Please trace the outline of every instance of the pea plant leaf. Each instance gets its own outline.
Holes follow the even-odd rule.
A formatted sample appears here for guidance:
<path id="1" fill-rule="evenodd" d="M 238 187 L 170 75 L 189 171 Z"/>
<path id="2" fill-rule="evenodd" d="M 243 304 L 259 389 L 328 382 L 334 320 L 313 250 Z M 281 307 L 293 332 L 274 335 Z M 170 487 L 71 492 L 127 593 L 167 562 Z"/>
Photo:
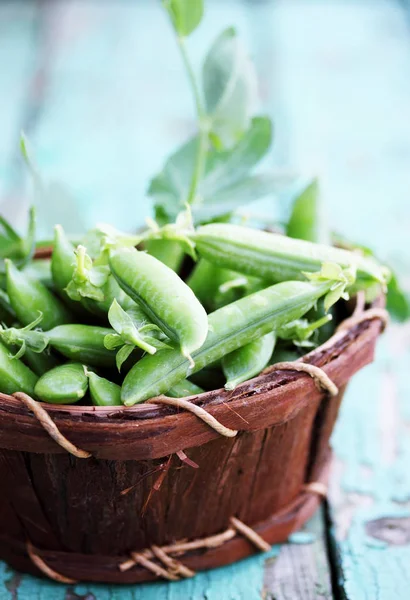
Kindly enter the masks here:
<path id="1" fill-rule="evenodd" d="M 207 197 L 224 187 L 234 183 L 250 173 L 251 171 L 267 153 L 272 143 L 272 123 L 269 117 L 265 116 L 253 117 L 248 129 L 243 135 L 239 141 L 231 150 L 225 151 L 215 151 L 210 153 L 208 161 L 208 167 L 207 172 L 200 186 L 201 194 Z"/>
<path id="2" fill-rule="evenodd" d="M 253 201 L 282 191 L 284 187 L 288 187 L 293 178 L 286 173 L 274 172 L 269 172 L 246 176 L 233 184 L 216 191 L 202 203 L 192 205 L 192 214 L 195 223 L 208 222 L 215 219 L 229 214 L 241 207 L 248 204 Z"/>
<path id="3" fill-rule="evenodd" d="M 79 301 L 83 298 L 89 298 L 98 301 L 103 301 L 105 297 L 103 288 L 107 281 L 110 274 L 110 270 L 108 265 L 103 265 L 95 266 L 90 256 L 88 255 L 84 246 L 80 245 L 75 249 L 75 260 L 74 269 L 71 281 L 67 284 L 66 291 L 71 300 Z"/>
<path id="4" fill-rule="evenodd" d="M 158 349 L 168 348 L 169 346 L 155 336 L 156 331 L 162 332 L 158 326 L 151 323 L 147 323 L 147 318 L 141 309 L 135 305 L 126 312 L 114 298 L 108 313 L 108 319 L 110 324 L 115 332 L 106 335 L 104 339 L 104 344 L 107 349 L 114 349 L 120 347 L 116 356 L 116 363 L 119 371 L 123 363 L 129 356 L 135 347 L 137 347 L 150 354 L 155 354 Z"/>
<path id="5" fill-rule="evenodd" d="M 179 36 L 185 37 L 190 35 L 194 31 L 201 21 L 203 14 L 203 0 L 163 0 L 163 5 L 169 14 L 175 30 Z"/>
<path id="6" fill-rule="evenodd" d="M 250 126 L 240 140 L 232 149 L 219 151 L 211 146 L 208 151 L 204 174 L 195 199 L 191 206 L 193 218 L 196 224 L 213 219 L 230 212 L 252 201 L 277 191 L 290 182 L 291 176 L 277 172 L 252 175 L 253 170 L 271 147 L 272 127 L 269 117 L 255 117 L 251 122 Z M 189 189 L 192 170 L 194 166 L 194 156 L 197 138 L 193 138 L 187 142 L 168 159 L 161 173 L 152 179 L 148 192 L 154 201 L 156 217 L 160 225 L 174 221 L 179 213 L 184 209 Z"/>
<path id="7" fill-rule="evenodd" d="M 205 104 L 205 108 L 209 121 L 213 139 L 218 140 L 223 147 L 231 147 L 249 127 L 257 96 L 257 79 L 253 65 L 239 39 L 234 28 L 228 28 L 219 35 L 211 47 L 205 59 L 202 72 L 202 82 Z"/>

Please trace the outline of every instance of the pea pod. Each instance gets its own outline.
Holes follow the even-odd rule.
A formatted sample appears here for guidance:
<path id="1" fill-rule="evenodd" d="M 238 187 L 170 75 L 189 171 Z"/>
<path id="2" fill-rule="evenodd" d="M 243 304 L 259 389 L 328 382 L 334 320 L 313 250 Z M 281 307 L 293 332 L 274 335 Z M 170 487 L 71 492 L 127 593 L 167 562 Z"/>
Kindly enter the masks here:
<path id="1" fill-rule="evenodd" d="M 39 353 L 34 352 L 32 349 L 26 347 L 24 355 L 24 362 L 29 366 L 31 370 L 39 376 L 41 376 L 48 371 L 52 369 L 58 365 L 57 359 L 46 350 L 46 351 Z"/>
<path id="2" fill-rule="evenodd" d="M 66 236 L 62 227 L 58 224 L 55 228 L 54 247 L 51 262 L 52 275 L 55 288 L 69 306 L 74 310 L 81 313 L 80 307 L 93 314 L 100 316 L 106 315 L 114 298 L 118 298 L 119 303 L 124 305 L 126 301 L 125 295 L 114 279 L 109 274 L 100 289 L 89 282 L 90 274 L 84 263 L 86 259 L 83 250 L 76 254 L 75 248 Z M 77 285 L 73 280 L 76 269 L 80 272 L 76 275 L 79 279 L 78 286 L 82 293 L 77 290 Z M 87 293 L 92 295 L 87 297 Z"/>
<path id="3" fill-rule="evenodd" d="M 69 322 L 71 319 L 69 312 L 61 302 L 39 281 L 32 280 L 23 273 L 17 269 L 11 261 L 6 259 L 6 270 L 7 292 L 11 305 L 15 312 L 19 321 L 24 325 L 28 325 L 37 318 L 40 311 L 43 317 L 42 321 L 42 325 L 46 330 L 60 324 Z"/>
<path id="4" fill-rule="evenodd" d="M 99 376 L 95 373 L 86 369 L 86 374 L 89 381 L 89 389 L 92 403 L 97 406 L 109 406 L 122 405 L 121 398 L 121 387 L 118 385 L 104 378 Z"/>
<path id="5" fill-rule="evenodd" d="M 250 278 L 234 271 L 220 268 L 204 259 L 200 259 L 195 266 L 187 280 L 187 283 L 201 302 L 208 312 L 215 310 L 248 294 L 250 286 L 255 284 L 258 280 L 254 278 Z"/>
<path id="6" fill-rule="evenodd" d="M 37 382 L 34 389 L 35 395 L 42 401 L 55 404 L 71 404 L 76 402 L 84 397 L 88 388 L 88 379 L 85 373 L 83 365 L 79 363 L 69 363 L 58 366 L 44 374 Z"/>
<path id="7" fill-rule="evenodd" d="M 0 342 L 0 391 L 7 394 L 13 394 L 14 392 L 21 391 L 33 396 L 35 385 L 38 379 L 37 375 L 28 367 L 18 359 L 12 358 L 7 347 Z"/>
<path id="8" fill-rule="evenodd" d="M 150 240 L 149 239 L 144 242 L 144 247 L 148 253 L 156 258 L 173 270 L 173 271 L 178 272 L 182 264 L 184 253 L 180 244 L 176 241 L 166 239 Z"/>
<path id="9" fill-rule="evenodd" d="M 316 243 L 325 244 L 330 244 L 330 237 L 321 200 L 318 181 L 314 180 L 301 193 L 294 202 L 291 215 L 287 224 L 286 235 L 290 237 Z"/>
<path id="10" fill-rule="evenodd" d="M 226 355 L 222 360 L 222 367 L 227 380 L 225 386 L 226 390 L 233 390 L 236 386 L 260 373 L 268 364 L 273 352 L 276 340 L 275 334 L 271 332 L 248 344 Z"/>
<path id="11" fill-rule="evenodd" d="M 200 255 L 220 267 L 230 269 L 271 282 L 293 280 L 302 280 L 305 272 L 317 272 L 321 267 L 322 263 L 329 262 L 335 263 L 343 268 L 354 267 L 357 271 L 357 285 L 367 287 L 375 282 L 385 286 L 388 276 L 386 269 L 373 260 L 346 250 L 329 246 L 311 243 L 307 241 L 294 239 L 278 234 L 261 231 L 237 225 L 216 223 L 200 227 L 195 233 L 190 234 Z"/>
<path id="12" fill-rule="evenodd" d="M 186 282 L 207 310 L 214 310 L 214 299 L 218 292 L 220 285 L 237 276 L 237 274 L 230 270 L 219 268 L 205 259 L 200 259 L 195 266 Z"/>
<path id="13" fill-rule="evenodd" d="M 203 393 L 204 391 L 203 389 L 190 381 L 186 379 L 179 382 L 174 385 L 167 391 L 166 395 L 173 398 L 179 398 L 196 395 Z"/>
<path id="14" fill-rule="evenodd" d="M 180 344 L 181 352 L 192 364 L 191 353 L 201 347 L 207 337 L 208 323 L 206 311 L 190 289 L 174 271 L 150 255 L 130 248 L 116 249 L 111 255 L 110 260 L 111 270 L 122 289 L 137 303 L 141 306 L 152 322 L 157 324 L 169 338 Z"/>
<path id="15" fill-rule="evenodd" d="M 29 211 L 29 219 L 26 237 L 22 238 L 6 220 L 0 215 L 0 258 L 12 258 L 20 269 L 28 263 L 34 253 L 35 247 L 36 217 L 35 207 L 31 207 Z M 0 265 L 0 272 L 3 273 L 2 265 Z"/>
<path id="16" fill-rule="evenodd" d="M 38 319 L 24 329 L 11 328 L 0 331 L 0 336 L 6 344 L 14 344 L 21 347 L 21 356 L 27 347 L 35 352 L 43 352 L 49 345 L 64 356 L 70 359 L 86 363 L 95 366 L 115 367 L 115 352 L 106 348 L 103 343 L 106 335 L 114 333 L 112 329 L 90 325 L 70 324 L 58 326 L 48 331 L 35 331 L 31 329 L 38 323 Z"/>
<path id="17" fill-rule="evenodd" d="M 10 325 L 18 320 L 15 312 L 11 306 L 9 298 L 6 292 L 0 289 L 0 319 L 1 323 L 5 323 L 6 325 Z"/>
<path id="18" fill-rule="evenodd" d="M 129 406 L 165 392 L 177 383 L 193 373 L 220 359 L 224 356 L 293 320 L 300 318 L 310 309 L 320 297 L 328 293 L 334 285 L 334 281 L 330 280 L 321 283 L 299 282 L 284 282 L 272 286 L 241 299 L 214 312 L 209 315 L 209 332 L 206 340 L 202 347 L 192 354 L 196 365 L 190 371 L 190 363 L 176 349 L 163 351 L 155 355 L 143 357 L 139 362 L 135 364 L 125 378 L 122 387 L 121 397 L 124 404 Z"/>
<path id="19" fill-rule="evenodd" d="M 61 225 L 56 225 L 54 231 L 54 241 L 51 262 L 51 269 L 52 277 L 55 288 L 64 299 L 68 298 L 67 294 L 65 289 L 71 280 L 74 268 L 74 262 L 75 258 L 74 253 L 74 247 L 66 236 Z"/>
<path id="20" fill-rule="evenodd" d="M 49 289 L 53 289 L 53 284 L 51 272 L 51 259 L 36 259 L 27 264 L 24 268 L 23 273 L 28 276 L 32 279 L 39 281 L 46 287 Z"/>

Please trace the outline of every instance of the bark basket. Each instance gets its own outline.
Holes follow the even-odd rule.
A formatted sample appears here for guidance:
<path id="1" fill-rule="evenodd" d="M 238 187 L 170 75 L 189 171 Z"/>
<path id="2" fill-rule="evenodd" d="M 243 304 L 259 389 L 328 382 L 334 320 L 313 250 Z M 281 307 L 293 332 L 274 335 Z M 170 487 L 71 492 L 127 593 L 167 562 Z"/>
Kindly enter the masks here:
<path id="1" fill-rule="evenodd" d="M 14 397 L 0 393 L 0 557 L 18 570 L 41 574 L 29 555 L 27 545 L 31 544 L 44 563 L 61 575 L 77 580 L 130 583 L 155 579 L 155 574 L 138 564 L 123 572 L 119 566 L 131 553 L 184 540 L 203 538 L 228 530 L 233 515 L 250 526 L 270 544 L 283 541 L 312 515 L 321 498 L 305 486 L 312 482 L 326 483 L 330 455 L 329 440 L 346 385 L 353 374 L 372 361 L 376 341 L 382 327 L 381 320 L 369 318 L 344 329 L 324 345 L 304 357 L 303 361 L 321 367 L 339 388 L 339 395 L 329 398 L 306 373 L 279 371 L 263 374 L 229 392 L 218 390 L 190 398 L 229 428 L 240 430 L 236 437 L 226 439 L 192 414 L 162 405 L 144 404 L 129 408 L 115 408 L 43 405 L 63 435 L 76 445 L 92 453 L 89 459 L 75 458 L 53 441 L 30 410 Z M 254 552 L 255 548 L 246 537 L 238 534 L 216 547 L 185 552 L 177 558 L 193 570 L 217 567 L 238 560 Z M 182 449 L 200 468 L 187 465 L 175 453 Z"/>

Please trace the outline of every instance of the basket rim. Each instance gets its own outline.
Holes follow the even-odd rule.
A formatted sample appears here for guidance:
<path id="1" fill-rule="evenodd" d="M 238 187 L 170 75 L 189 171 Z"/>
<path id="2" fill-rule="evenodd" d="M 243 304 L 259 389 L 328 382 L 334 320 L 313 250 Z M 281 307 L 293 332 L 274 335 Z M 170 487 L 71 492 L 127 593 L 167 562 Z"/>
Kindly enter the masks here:
<path id="1" fill-rule="evenodd" d="M 144 403 L 131 407 L 94 407 L 66 405 L 55 405 L 40 403 L 50 416 L 62 434 L 76 446 L 90 452 L 94 457 L 118 460 L 140 460 L 165 457 L 180 450 L 200 445 L 219 437 L 218 433 L 187 411 L 178 411 L 173 407 Z M 232 392 L 220 389 L 189 397 L 190 401 L 203 407 L 226 427 L 242 431 L 253 431 L 281 424 L 291 419 L 311 403 L 319 403 L 324 397 L 323 391 L 319 390 L 312 378 L 303 373 L 278 370 L 258 376 L 240 385 Z M 380 320 L 367 320 L 346 329 L 330 343 L 325 343 L 303 357 L 303 361 L 321 367 L 342 392 L 352 375 L 372 360 L 376 341 L 382 328 Z M 29 409 L 16 398 L 0 392 L 0 448 L 43 453 L 61 453 L 67 452 L 52 439 Z M 384 297 L 380 296 L 371 307 L 383 307 Z"/>

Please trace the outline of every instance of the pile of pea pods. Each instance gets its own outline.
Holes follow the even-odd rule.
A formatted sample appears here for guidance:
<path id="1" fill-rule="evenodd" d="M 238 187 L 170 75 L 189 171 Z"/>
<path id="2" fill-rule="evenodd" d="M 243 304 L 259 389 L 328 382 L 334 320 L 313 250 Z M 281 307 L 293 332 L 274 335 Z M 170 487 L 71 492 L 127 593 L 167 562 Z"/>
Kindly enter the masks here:
<path id="1" fill-rule="evenodd" d="M 177 225 L 152 228 L 136 235 L 124 234 L 108 226 L 100 226 L 88 232 L 83 239 L 74 243 L 57 224 L 49 258 L 36 258 L 32 226 L 26 239 L 22 239 L 2 220 L 4 233 L 0 249 L 4 267 L 1 276 L 0 391 L 9 394 L 21 391 L 44 403 L 107 406 L 131 406 L 161 394 L 176 397 L 190 396 L 223 386 L 229 391 L 260 373 L 267 365 L 284 360 L 293 360 L 328 338 L 334 331 L 337 302 L 363 289 L 369 301 L 384 290 L 389 276 L 387 270 L 374 259 L 354 252 L 244 225 L 225 222 L 186 227 L 178 231 Z M 292 233 L 292 218 L 287 233 Z M 303 237 L 296 226 L 298 238 Z"/>

